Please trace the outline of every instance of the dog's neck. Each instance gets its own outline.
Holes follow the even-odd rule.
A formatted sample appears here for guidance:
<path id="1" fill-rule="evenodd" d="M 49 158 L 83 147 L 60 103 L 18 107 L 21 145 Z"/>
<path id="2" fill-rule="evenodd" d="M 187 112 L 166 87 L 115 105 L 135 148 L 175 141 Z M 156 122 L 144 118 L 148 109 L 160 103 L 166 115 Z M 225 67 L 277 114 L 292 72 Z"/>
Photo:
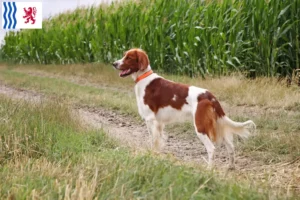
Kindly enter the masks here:
<path id="1" fill-rule="evenodd" d="M 151 70 L 151 66 L 149 64 L 148 66 L 145 70 L 141 71 L 140 70 L 136 72 L 131 75 L 134 81 L 136 81 L 138 77 Z"/>

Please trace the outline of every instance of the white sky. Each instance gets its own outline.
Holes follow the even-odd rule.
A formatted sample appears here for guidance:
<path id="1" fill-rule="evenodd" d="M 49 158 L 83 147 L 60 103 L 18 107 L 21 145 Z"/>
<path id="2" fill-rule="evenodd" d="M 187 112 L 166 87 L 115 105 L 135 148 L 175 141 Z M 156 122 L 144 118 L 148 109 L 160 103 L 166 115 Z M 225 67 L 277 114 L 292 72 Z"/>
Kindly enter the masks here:
<path id="1" fill-rule="evenodd" d="M 93 5 L 93 4 L 97 5 L 101 3 L 110 3 L 116 0 L 13 0 L 16 2 L 42 2 L 43 9 L 42 14 L 43 14 L 43 18 L 47 18 L 50 16 L 52 16 L 65 11 L 68 10 L 72 10 L 76 8 L 78 6 L 84 6 Z M 2 20 L 0 20 L 1 25 L 0 34 L 0 40 L 1 44 L 5 35 L 6 31 L 2 29 Z M 7 0 L 1 0 L 1 3 L 0 8 L 1 12 L 0 13 L 2 13 L 2 2 L 5 1 L 9 1 Z"/>

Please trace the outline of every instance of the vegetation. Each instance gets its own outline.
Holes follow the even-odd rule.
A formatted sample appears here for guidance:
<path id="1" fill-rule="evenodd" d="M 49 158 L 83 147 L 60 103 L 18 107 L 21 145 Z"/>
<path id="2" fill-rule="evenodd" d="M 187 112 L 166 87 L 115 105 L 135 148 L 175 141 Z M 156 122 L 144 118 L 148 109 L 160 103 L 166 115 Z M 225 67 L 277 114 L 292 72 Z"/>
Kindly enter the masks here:
<path id="1" fill-rule="evenodd" d="M 254 199 L 299 198 L 300 119 L 299 88 L 293 85 L 287 89 L 284 82 L 272 77 L 283 76 L 290 76 L 293 70 L 300 67 L 300 0 L 286 1 L 268 0 L 171 0 L 131 0 L 97 7 L 79 8 L 74 11 L 54 16 L 43 22 L 43 30 L 24 30 L 8 33 L 0 50 L 0 61 L 17 63 L 22 65 L 0 64 L 0 92 L 7 95 L 0 95 L 0 187 L 0 199 L 187 199 Z M 107 137 L 103 130 L 93 130 L 82 125 L 74 107 L 102 107 L 115 110 L 132 120 L 133 124 L 140 121 L 132 88 L 133 84 L 131 79 L 116 79 L 117 74 L 111 67 L 102 63 L 110 63 L 121 56 L 123 52 L 132 47 L 140 47 L 147 51 L 153 68 L 164 73 L 168 79 L 207 88 L 217 96 L 228 115 L 233 119 L 240 121 L 251 119 L 257 124 L 258 131 L 255 136 L 246 141 L 236 141 L 238 170 L 224 173 L 219 168 L 214 171 L 208 171 L 201 166 L 172 159 L 173 157 L 159 156 L 146 152 L 134 151 Z M 5 87 L 13 87 L 47 97 L 42 101 L 24 101 L 6 91 Z M 194 135 L 193 125 L 187 123 L 182 125 L 176 124 L 167 127 L 166 131 L 181 136 L 183 140 Z M 247 79 L 236 72 L 249 73 L 268 77 L 260 77 L 254 80 Z M 206 79 L 190 78 L 200 76 L 206 76 Z M 213 79 L 209 76 L 220 76 Z M 95 64 L 81 64 L 99 62 Z M 236 76 L 222 76 L 233 74 Z"/>
<path id="2" fill-rule="evenodd" d="M 61 101 L 44 102 L 35 104 L 12 100 L 0 94 L 0 179 L 0 199 L 118 199 L 214 199 L 267 199 L 267 195 L 263 193 L 257 193 L 247 185 L 235 184 L 225 180 L 220 181 L 213 174 L 202 169 L 198 169 L 185 166 L 160 158 L 155 158 L 149 154 L 138 154 L 134 155 L 126 148 L 117 148 L 117 144 L 106 136 L 102 131 L 96 131 L 86 130 L 78 124 L 78 120 L 71 115 L 67 105 Z"/>
<path id="3" fill-rule="evenodd" d="M 262 78 L 251 81 L 241 77 L 227 77 L 208 79 L 204 80 L 198 79 L 192 79 L 182 76 L 165 76 L 169 79 L 194 85 L 210 89 L 219 99 L 224 107 L 225 111 L 230 117 L 239 121 L 244 121 L 251 118 L 257 124 L 259 132 L 256 136 L 251 138 L 238 147 L 238 152 L 242 152 L 246 155 L 251 154 L 251 156 L 265 164 L 274 163 L 291 162 L 300 157 L 300 148 L 299 144 L 300 138 L 300 125 L 298 122 L 300 118 L 299 90 L 296 86 L 287 88 L 279 82 L 270 78 Z M 117 73 L 112 68 L 102 64 L 92 65 L 38 66 L 27 65 L 15 66 L 8 69 L 4 66 L 0 68 L 0 80 L 3 84 L 12 86 L 17 88 L 30 90 L 38 92 L 48 96 L 66 100 L 72 104 L 93 106 L 116 110 L 121 114 L 129 115 L 133 117 L 141 123 L 137 108 L 133 91 L 133 83 L 132 79 L 116 79 Z M 188 136 L 194 137 L 194 130 L 192 126 L 179 125 L 172 127 L 168 127 L 168 132 L 175 132 L 181 135 L 184 133 Z"/>
<path id="4" fill-rule="evenodd" d="M 65 64 L 69 63 L 106 62 L 111 62 L 115 59 L 120 57 L 124 51 L 132 47 L 141 47 L 148 52 L 153 68 L 173 73 L 184 74 L 191 76 L 212 74 L 216 75 L 227 74 L 233 71 L 248 72 L 252 69 L 258 75 L 272 76 L 283 75 L 290 75 L 293 69 L 300 67 L 300 47 L 299 43 L 300 25 L 300 0 L 286 1 L 268 0 L 246 0 L 242 1 L 226 0 L 221 1 L 177 0 L 170 1 L 160 0 L 140 0 L 114 4 L 93 8 L 81 8 L 69 13 L 61 14 L 43 22 L 43 30 L 23 30 L 19 32 L 10 32 L 5 38 L 5 44 L 1 50 L 1 59 L 21 63 L 36 63 L 45 64 L 56 63 Z"/>

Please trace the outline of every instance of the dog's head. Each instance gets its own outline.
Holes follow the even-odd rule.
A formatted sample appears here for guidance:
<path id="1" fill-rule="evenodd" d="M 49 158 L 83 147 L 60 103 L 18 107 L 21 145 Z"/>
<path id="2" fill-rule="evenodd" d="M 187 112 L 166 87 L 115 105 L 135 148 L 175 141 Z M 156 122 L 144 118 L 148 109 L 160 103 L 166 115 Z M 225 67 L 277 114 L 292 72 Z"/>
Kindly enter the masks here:
<path id="1" fill-rule="evenodd" d="M 149 60 L 147 55 L 146 52 L 140 49 L 134 48 L 135 49 L 131 49 L 124 53 L 124 55 L 122 59 L 118 60 L 113 63 L 114 68 L 120 70 L 119 76 L 121 77 L 125 77 L 134 73 L 138 72 L 142 72 L 147 69 L 147 68 L 149 64 Z"/>

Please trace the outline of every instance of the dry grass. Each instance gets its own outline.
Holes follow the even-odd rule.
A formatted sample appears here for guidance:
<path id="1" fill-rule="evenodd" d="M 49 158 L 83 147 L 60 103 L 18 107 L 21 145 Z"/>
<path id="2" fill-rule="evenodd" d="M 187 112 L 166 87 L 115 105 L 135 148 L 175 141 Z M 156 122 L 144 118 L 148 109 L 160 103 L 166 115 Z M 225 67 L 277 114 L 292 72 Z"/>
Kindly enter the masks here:
<path id="1" fill-rule="evenodd" d="M 170 199 L 174 198 L 183 199 L 199 198 L 212 199 L 267 199 L 268 192 L 257 193 L 250 183 L 235 184 L 231 180 L 221 180 L 210 172 L 198 167 L 193 168 L 146 153 L 134 153 L 125 148 L 121 148 L 101 131 L 86 130 L 79 126 L 77 120 L 70 113 L 67 105 L 61 101 L 53 102 L 43 102 L 36 104 L 13 100 L 0 95 L 0 165 L 0 199 L 73 199 L 78 200 L 101 199 Z"/>
<path id="2" fill-rule="evenodd" d="M 219 99 L 233 105 L 257 106 L 265 108 L 285 109 L 292 110 L 296 109 L 300 110 L 300 106 L 299 102 L 300 96 L 299 92 L 300 88 L 295 85 L 289 88 L 286 87 L 286 83 L 284 80 L 280 81 L 275 78 L 258 78 L 254 80 L 250 80 L 240 75 L 230 76 L 215 78 L 209 77 L 205 79 L 200 78 L 191 78 L 183 76 L 160 74 L 168 79 L 208 89 L 214 93 Z M 120 90 L 129 91 L 133 90 L 134 83 L 130 77 L 123 79 L 118 77 L 118 73 L 110 66 L 102 64 L 87 64 L 85 65 L 55 65 L 45 66 L 33 65 L 14 67 L 14 70 L 22 72 L 48 76 L 53 75 L 71 79 L 84 83 L 93 83 L 98 85 L 107 87 L 120 88 Z"/>

